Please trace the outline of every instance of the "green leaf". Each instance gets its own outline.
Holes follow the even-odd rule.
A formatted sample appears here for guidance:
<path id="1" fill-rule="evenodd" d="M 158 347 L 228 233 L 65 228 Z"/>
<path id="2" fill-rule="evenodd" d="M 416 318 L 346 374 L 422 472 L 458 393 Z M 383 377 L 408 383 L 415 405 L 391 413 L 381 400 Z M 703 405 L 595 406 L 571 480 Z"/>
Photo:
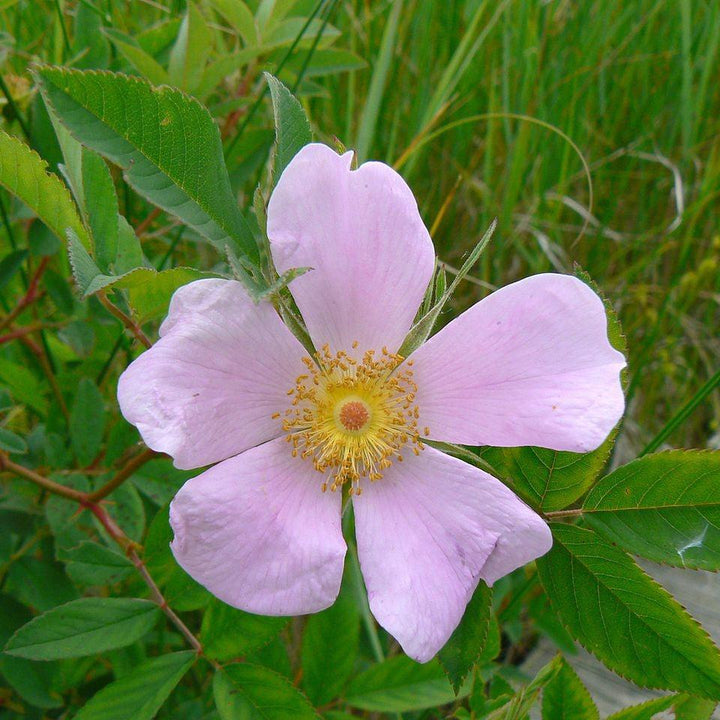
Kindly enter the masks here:
<path id="1" fill-rule="evenodd" d="M 481 580 L 468 605 L 461 621 L 447 643 L 439 653 L 438 658 L 446 672 L 456 693 L 472 668 L 482 654 L 487 642 L 492 618 L 492 590 Z"/>
<path id="2" fill-rule="evenodd" d="M 3 428 L 0 428 L 0 449 L 4 450 L 10 453 L 15 453 L 22 454 L 27 452 L 27 444 L 23 438 L 13 432 Z"/>
<path id="3" fill-rule="evenodd" d="M 57 669 L 57 664 L 52 662 L 34 662 L 21 658 L 0 654 L 0 675 L 7 685 L 13 688 L 17 694 L 30 704 L 42 708 L 62 707 L 64 703 L 60 695 L 53 690 L 53 677 Z M 30 619 L 30 611 L 11 597 L 0 593 L 0 646 L 4 645 L 13 632 Z"/>
<path id="4" fill-rule="evenodd" d="M 171 552 L 170 545 L 173 538 L 173 533 L 169 523 L 169 508 L 167 504 L 156 514 L 149 527 L 144 547 L 144 557 L 148 571 L 163 590 L 164 596 L 173 609 L 181 611 L 197 609 L 206 605 L 211 597 L 207 591 L 193 579 L 178 565 Z"/>
<path id="5" fill-rule="evenodd" d="M 312 134 L 308 120 L 300 103 L 280 81 L 269 73 L 265 73 L 272 99 L 276 136 L 276 148 L 274 168 L 274 182 L 277 183 L 283 171 L 298 151 L 306 145 L 312 142 Z"/>
<path id="6" fill-rule="evenodd" d="M 192 650 L 170 654 L 151 659 L 141 664 L 131 672 L 103 688 L 75 715 L 74 720 L 151 720 L 183 676 L 193 664 L 197 656 Z"/>
<path id="7" fill-rule="evenodd" d="M 125 578 L 133 570 L 133 565 L 127 557 L 104 545 L 89 541 L 83 541 L 80 545 L 67 550 L 64 555 L 66 559 L 66 572 L 71 579 L 80 585 L 89 586 L 98 586 L 115 583 Z"/>
<path id="8" fill-rule="evenodd" d="M 79 383 L 72 407 L 70 419 L 70 438 L 73 450 L 81 466 L 88 466 L 97 455 L 101 447 L 104 431 L 106 416 L 103 398 L 95 383 L 90 378 L 82 378 Z"/>
<path id="9" fill-rule="evenodd" d="M 588 691 L 573 669 L 565 660 L 561 660 L 559 672 L 552 678 L 543 691 L 542 710 L 542 720 L 599 720 L 599 712 Z"/>
<path id="10" fill-rule="evenodd" d="M 557 657 L 540 669 L 532 681 L 513 695 L 509 703 L 492 713 L 487 720 L 519 720 L 523 718 L 527 718 L 528 714 L 537 701 L 541 691 L 557 676 L 561 666 L 561 658 Z M 500 686 L 497 696 L 497 700 L 502 703 L 502 696 L 505 692 Z"/>
<path id="11" fill-rule="evenodd" d="M 19 271 L 28 254 L 28 249 L 23 249 L 10 252 L 1 259 L 0 264 L 0 289 L 2 289 Z"/>
<path id="12" fill-rule="evenodd" d="M 37 660 L 46 660 L 81 657 L 129 645 L 145 635 L 157 621 L 159 610 L 157 605 L 147 600 L 128 598 L 80 598 L 50 610 L 35 618 L 15 632 L 6 645 L 5 652 L 11 655 Z"/>
<path id="13" fill-rule="evenodd" d="M 630 552 L 654 561 L 680 567 L 720 571 L 720 452 L 676 450 L 645 456 L 619 468 L 599 481 L 585 500 L 583 512 L 589 524 L 600 534 Z"/>
<path id="14" fill-rule="evenodd" d="M 246 46 L 253 46 L 258 44 L 258 35 L 254 17 L 251 11 L 243 0 L 209 0 L 212 6 L 233 28 L 241 38 Z"/>
<path id="15" fill-rule="evenodd" d="M 194 91 L 202 78 L 205 66 L 212 44 L 212 36 L 202 15 L 194 3 L 189 1 L 187 5 L 187 12 L 182 21 L 177 38 L 170 55 L 169 74 L 171 84 L 189 92 Z"/>
<path id="16" fill-rule="evenodd" d="M 652 720 L 659 713 L 671 707 L 676 696 L 668 696 L 647 701 L 644 703 L 626 708 L 611 715 L 605 720 Z"/>
<path id="17" fill-rule="evenodd" d="M 305 78 L 324 76 L 366 68 L 368 63 L 356 54 L 345 49 L 335 48 L 316 49 L 312 54 L 310 62 L 303 72 Z M 286 67 L 291 70 L 294 74 L 298 75 L 307 59 L 308 50 L 304 52 L 294 52 Z"/>
<path id="18" fill-rule="evenodd" d="M 628 555 L 590 531 L 569 525 L 553 524 L 553 549 L 537 561 L 539 575 L 553 606 L 573 636 L 612 670 L 643 687 L 684 691 L 711 699 L 720 699 L 720 656 L 717 649 L 700 626 L 668 593 L 641 570 Z"/>
<path id="19" fill-rule="evenodd" d="M 614 441 L 614 434 L 595 451 L 585 454 L 580 454 L 533 447 L 503 448 L 489 448 L 482 453 L 482 458 L 492 464 L 499 475 L 507 480 L 516 492 L 535 508 L 550 511 L 566 508 L 587 492 L 603 469 L 606 463 Z"/>
<path id="20" fill-rule="evenodd" d="M 64 242 L 67 228 L 71 228 L 87 251 L 91 249 L 91 242 L 70 195 L 66 187 L 57 176 L 47 171 L 47 163 L 36 153 L 18 139 L 0 130 L 0 185 L 4 187 L 28 206 L 56 236 Z"/>
<path id="21" fill-rule="evenodd" d="M 123 169 L 128 183 L 150 202 L 175 215 L 213 243 L 222 252 L 228 244 L 252 260 L 257 260 L 257 248 L 251 232 L 237 206 L 224 163 L 219 131 L 208 111 L 194 99 L 173 88 L 165 87 L 155 88 L 141 79 L 108 72 L 76 71 L 42 65 L 35 71 L 45 98 L 60 119 L 79 141 L 103 155 Z"/>
<path id="22" fill-rule="evenodd" d="M 221 720 L 294 720 L 318 720 L 319 717 L 303 694 L 292 685 L 286 678 L 264 667 L 247 663 L 230 665 L 214 675 L 213 688 L 215 703 Z"/>
<path id="23" fill-rule="evenodd" d="M 159 271 L 150 268 L 138 267 L 119 276 L 108 275 L 102 272 L 93 259 L 82 246 L 70 230 L 68 236 L 69 255 L 74 277 L 81 294 L 85 297 L 110 288 L 123 289 L 128 291 L 128 301 L 139 323 L 165 315 L 172 295 L 179 287 L 197 279 L 215 275 L 190 268 L 180 267 Z M 128 242 L 123 231 L 124 218 L 120 218 L 120 249 Z M 132 234 L 131 242 L 136 237 Z"/>
<path id="24" fill-rule="evenodd" d="M 311 701 L 316 706 L 325 705 L 337 697 L 342 691 L 353 669 L 357 657 L 360 625 L 360 616 L 355 604 L 350 598 L 342 596 L 328 609 L 309 617 L 303 634 L 302 649 L 303 688 Z"/>
<path id="25" fill-rule="evenodd" d="M 82 177 L 85 201 L 85 210 L 88 222 L 92 232 L 95 250 L 95 256 L 100 267 L 109 269 L 115 261 L 117 253 L 118 237 L 118 203 L 114 184 L 108 167 L 103 159 L 93 152 L 83 148 L 82 161 Z"/>
<path id="26" fill-rule="evenodd" d="M 135 39 L 122 33 L 115 29 L 107 28 L 105 33 L 119 52 L 137 72 L 154 85 L 163 85 L 170 84 L 170 78 L 166 70 L 159 64 L 155 58 L 144 50 Z"/>
<path id="27" fill-rule="evenodd" d="M 677 701 L 674 706 L 676 720 L 710 720 L 716 707 L 716 702 L 686 695 L 682 695 Z"/>
<path id="28" fill-rule="evenodd" d="M 346 691 L 346 700 L 349 706 L 365 710 L 380 712 L 401 712 L 425 709 L 455 701 L 456 695 L 439 662 L 435 660 L 422 665 L 415 662 L 406 656 L 396 656 L 371 667 L 352 680 Z M 468 686 L 461 689 L 459 696 L 464 696 L 470 691 Z"/>
<path id="29" fill-rule="evenodd" d="M 288 618 L 255 615 L 232 607 L 217 599 L 213 599 L 204 614 L 201 629 L 201 638 L 205 654 L 211 658 L 221 660 L 230 660 L 244 655 L 268 643 L 288 623 Z"/>

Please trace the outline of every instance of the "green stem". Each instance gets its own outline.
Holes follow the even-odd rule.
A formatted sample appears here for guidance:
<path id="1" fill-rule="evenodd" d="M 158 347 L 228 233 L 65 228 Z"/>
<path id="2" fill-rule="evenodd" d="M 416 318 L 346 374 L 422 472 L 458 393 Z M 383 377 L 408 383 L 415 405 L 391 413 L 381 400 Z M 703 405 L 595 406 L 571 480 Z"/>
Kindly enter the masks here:
<path id="1" fill-rule="evenodd" d="M 653 452 L 659 448 L 662 444 L 693 412 L 705 399 L 714 389 L 720 385 L 720 370 L 718 370 L 668 422 L 656 436 L 643 450 L 640 454 L 640 457 Z"/>

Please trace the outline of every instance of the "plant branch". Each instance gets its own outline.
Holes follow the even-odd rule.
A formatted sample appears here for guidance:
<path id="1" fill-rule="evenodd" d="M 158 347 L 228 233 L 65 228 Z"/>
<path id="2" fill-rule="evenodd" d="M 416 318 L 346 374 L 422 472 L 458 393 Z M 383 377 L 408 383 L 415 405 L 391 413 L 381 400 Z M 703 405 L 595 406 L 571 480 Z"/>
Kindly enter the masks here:
<path id="1" fill-rule="evenodd" d="M 125 464 L 110 481 L 96 490 L 87 494 L 86 501 L 89 503 L 97 503 L 115 490 L 139 468 L 150 460 L 160 454 L 149 448 L 147 448 L 135 456 Z"/>
<path id="2" fill-rule="evenodd" d="M 18 338 L 30 351 L 37 359 L 50 385 L 61 410 L 66 421 L 69 425 L 70 419 L 70 415 L 59 385 L 52 367 L 43 347 L 34 342 L 31 338 L 26 335 L 20 335 Z"/>
<path id="3" fill-rule="evenodd" d="M 12 461 L 5 454 L 0 452 L 0 471 L 7 471 L 24 478 L 48 491 L 79 503 L 85 505 L 87 500 L 86 494 L 73 488 L 67 487 L 45 477 Z"/>
<path id="4" fill-rule="evenodd" d="M 143 344 L 146 348 L 150 348 L 152 344 L 139 326 L 127 315 L 111 301 L 110 301 L 105 292 L 99 292 L 98 298 L 103 306 L 115 317 L 120 320 L 125 327 L 130 330 L 134 337 Z"/>
<path id="5" fill-rule="evenodd" d="M 41 475 L 10 460 L 5 454 L 0 452 L 0 471 L 7 471 L 29 480 L 48 491 L 74 501 L 92 513 L 111 537 L 121 548 L 143 578 L 150 591 L 151 598 L 159 607 L 169 620 L 180 632 L 195 651 L 201 655 L 203 651 L 201 643 L 178 616 L 169 606 L 161 591 L 144 564 L 138 553 L 139 546 L 125 534 L 103 506 L 92 497 L 97 496 L 103 497 L 116 487 L 144 462 L 156 454 L 148 449 L 134 458 L 116 475 L 114 479 L 94 493 L 85 493 L 59 484 Z M 218 663 L 208 659 L 216 668 Z"/>
<path id="6" fill-rule="evenodd" d="M 41 261 L 31 279 L 26 292 L 11 312 L 4 318 L 0 322 L 0 331 L 11 324 L 22 311 L 38 299 L 42 294 L 38 289 L 39 281 L 49 262 L 50 258 L 46 256 Z"/>

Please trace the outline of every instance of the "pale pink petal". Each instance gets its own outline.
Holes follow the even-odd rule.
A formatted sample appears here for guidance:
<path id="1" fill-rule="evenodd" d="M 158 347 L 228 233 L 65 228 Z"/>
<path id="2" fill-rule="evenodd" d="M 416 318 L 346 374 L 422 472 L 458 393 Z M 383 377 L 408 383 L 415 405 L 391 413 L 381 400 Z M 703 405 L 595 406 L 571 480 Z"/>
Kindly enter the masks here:
<path id="1" fill-rule="evenodd" d="M 289 445 L 281 437 L 224 461 L 185 483 L 171 503 L 170 520 L 175 536 L 171 546 L 178 563 L 195 579 L 223 601 L 246 611 L 267 615 L 294 615 L 320 611 L 333 603 L 339 591 L 346 548 L 341 529 L 341 493 L 321 491 L 322 477 L 310 462 L 291 456 Z"/>
<path id="2" fill-rule="evenodd" d="M 271 416 L 288 408 L 287 391 L 294 386 L 297 376 L 306 370 L 300 359 L 308 353 L 283 324 L 269 303 L 254 304 L 239 282 L 206 278 L 183 286 L 173 295 L 168 316 L 161 328 L 161 339 L 132 363 L 120 378 L 118 388 L 119 404 L 125 419 L 137 426 L 147 446 L 172 456 L 177 467 L 187 469 L 217 462 L 281 434 L 281 421 Z"/>
<path id="3" fill-rule="evenodd" d="M 619 375 L 626 359 L 609 344 L 604 303 L 586 284 L 569 275 L 542 274 L 526 278 L 492 293 L 445 327 L 412 355 L 415 382 L 419 385 L 416 400 L 420 413 L 420 428 L 429 427 L 428 437 L 462 444 L 504 446 L 537 446 L 584 453 L 598 447 L 618 422 L 624 410 L 624 398 Z"/>
<path id="4" fill-rule="evenodd" d="M 339 155 L 325 145 L 312 144 L 303 148 L 285 169 L 269 202 L 267 227 L 275 264 L 280 272 L 296 267 L 313 267 L 312 271 L 292 281 L 290 288 L 317 348 L 327 343 L 334 350 L 349 350 L 355 340 L 361 350 L 387 348 L 397 350 L 408 332 L 433 272 L 434 256 L 432 242 L 419 214 L 416 202 L 406 183 L 393 169 L 383 163 L 369 162 L 351 171 L 352 152 Z"/>
<path id="5" fill-rule="evenodd" d="M 382 479 L 363 486 L 362 494 L 354 499 L 358 553 L 371 610 L 378 621 L 398 641 L 409 656 L 421 662 L 429 661 L 446 642 L 461 619 L 467 604 L 480 578 L 491 584 L 499 578 L 548 551 L 553 541 L 548 526 L 503 484 L 483 471 L 426 446 L 418 457 L 408 452 L 403 462 L 393 464 Z"/>

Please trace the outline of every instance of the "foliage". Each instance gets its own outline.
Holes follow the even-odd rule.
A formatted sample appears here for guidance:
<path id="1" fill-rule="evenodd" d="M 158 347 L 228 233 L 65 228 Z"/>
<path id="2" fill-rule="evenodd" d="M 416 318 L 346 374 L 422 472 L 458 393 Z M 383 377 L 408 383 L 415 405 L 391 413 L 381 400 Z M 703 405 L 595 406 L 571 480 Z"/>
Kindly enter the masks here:
<path id="1" fill-rule="evenodd" d="M 211 0 L 159 3 L 0 1 L 0 630 L 0 718 L 152 719 L 389 717 L 526 718 L 533 709 L 545 720 L 599 718 L 599 709 L 569 660 L 575 641 L 634 684 L 677 693 L 618 711 L 612 718 L 652 718 L 671 707 L 678 720 L 708 719 L 720 697 L 720 653 L 701 626 L 631 556 L 689 569 L 720 570 L 718 307 L 720 239 L 713 205 L 720 190 L 719 97 L 713 91 L 720 51 L 720 9 L 712 2 L 562 3 L 404 0 L 391 3 L 338 3 L 334 0 Z M 238 277 L 255 297 L 271 298 L 300 340 L 307 341 L 285 287 L 304 267 L 277 277 L 266 249 L 264 208 L 271 189 L 294 154 L 314 136 L 396 165 L 414 189 L 443 261 L 406 347 L 414 347 L 487 289 L 539 270 L 576 273 L 604 290 L 613 343 L 629 353 L 628 418 L 602 447 L 586 456 L 534 448 L 449 449 L 492 470 L 552 522 L 555 545 L 548 555 L 491 588 L 480 583 L 459 626 L 437 658 L 422 666 L 405 657 L 372 619 L 351 558 L 341 597 L 333 607 L 308 618 L 268 618 L 241 612 L 208 595 L 172 559 L 167 504 L 188 475 L 140 444 L 137 432 L 120 417 L 115 398 L 117 375 L 154 339 L 174 289 L 202 276 Z M 516 667 L 541 634 L 564 652 L 532 678 Z M 667 440 L 701 450 L 650 452 Z"/>

